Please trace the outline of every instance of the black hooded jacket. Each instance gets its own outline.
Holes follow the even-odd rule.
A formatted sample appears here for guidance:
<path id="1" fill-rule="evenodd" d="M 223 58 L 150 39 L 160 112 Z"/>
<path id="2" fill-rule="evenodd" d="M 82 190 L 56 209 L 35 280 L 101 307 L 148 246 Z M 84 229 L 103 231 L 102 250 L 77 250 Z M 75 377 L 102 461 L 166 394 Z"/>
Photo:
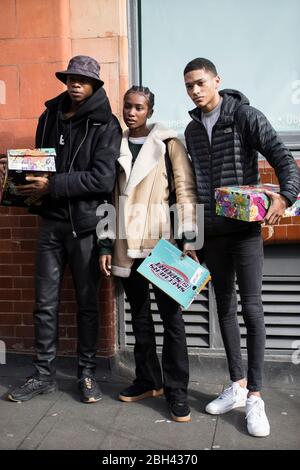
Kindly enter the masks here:
<path id="1" fill-rule="evenodd" d="M 215 215 L 215 202 L 214 191 L 216 187 L 235 185 L 252 185 L 259 184 L 258 157 L 258 152 L 262 154 L 274 169 L 280 184 L 280 193 L 287 198 L 290 204 L 294 203 L 300 190 L 300 172 L 294 159 L 277 134 L 265 116 L 258 110 L 250 106 L 247 98 L 239 91 L 227 89 L 219 92 L 223 99 L 219 118 L 212 130 L 212 138 L 210 144 L 206 129 L 201 120 L 201 110 L 197 107 L 189 113 L 193 119 L 188 125 L 185 132 L 187 148 L 193 163 L 197 184 L 198 202 L 204 204 L 204 219 L 205 236 L 211 236 L 235 232 L 247 228 L 249 223 Z"/>
<path id="2" fill-rule="evenodd" d="M 55 148 L 57 153 L 56 162 L 57 172 L 50 179 L 50 195 L 43 196 L 41 205 L 33 207 L 31 211 L 49 219 L 62 220 L 67 220 L 71 222 L 74 236 L 94 230 L 99 219 L 96 215 L 96 209 L 101 202 L 110 199 L 115 182 L 116 166 L 116 161 L 119 155 L 122 132 L 117 118 L 112 114 L 108 99 L 103 88 L 98 88 L 80 107 L 76 114 L 69 119 L 65 119 L 63 113 L 68 109 L 70 102 L 69 94 L 65 92 L 45 103 L 47 110 L 40 116 L 36 134 L 36 148 Z"/>

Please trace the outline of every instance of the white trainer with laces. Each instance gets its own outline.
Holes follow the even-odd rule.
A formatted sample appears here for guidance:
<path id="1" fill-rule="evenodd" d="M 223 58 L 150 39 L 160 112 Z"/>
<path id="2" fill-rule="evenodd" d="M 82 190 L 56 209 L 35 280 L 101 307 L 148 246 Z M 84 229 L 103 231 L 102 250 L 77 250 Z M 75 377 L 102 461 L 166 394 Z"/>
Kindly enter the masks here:
<path id="1" fill-rule="evenodd" d="M 265 412 L 265 407 L 264 402 L 261 397 L 256 396 L 252 395 L 247 399 L 246 406 L 246 412 L 247 428 L 250 435 L 257 437 L 267 437 L 270 433 L 270 427 L 268 419 Z"/>
<path id="2" fill-rule="evenodd" d="M 217 415 L 225 413 L 235 408 L 244 407 L 246 404 L 248 389 L 240 386 L 238 382 L 233 382 L 231 386 L 223 391 L 216 399 L 211 402 L 206 406 L 205 411 L 210 414 Z"/>

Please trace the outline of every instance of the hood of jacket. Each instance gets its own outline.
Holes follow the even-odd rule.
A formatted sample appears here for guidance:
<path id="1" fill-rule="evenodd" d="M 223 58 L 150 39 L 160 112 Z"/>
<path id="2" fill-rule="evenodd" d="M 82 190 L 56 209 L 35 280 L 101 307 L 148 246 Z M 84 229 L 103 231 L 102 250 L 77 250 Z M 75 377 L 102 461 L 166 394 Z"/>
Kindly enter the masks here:
<path id="1" fill-rule="evenodd" d="M 118 162 L 125 171 L 126 179 L 126 185 L 124 193 L 128 195 L 132 189 L 138 185 L 152 170 L 158 163 L 160 158 L 165 155 L 166 147 L 165 140 L 177 137 L 176 131 L 170 129 L 159 123 L 149 125 L 150 131 L 140 151 L 132 169 L 132 156 L 128 142 L 129 132 L 128 130 L 124 131 L 120 151 L 120 157 L 118 158 Z"/>
<path id="2" fill-rule="evenodd" d="M 248 98 L 241 92 L 237 90 L 231 89 L 224 89 L 219 92 L 220 96 L 224 99 L 223 100 L 220 113 L 220 118 L 224 123 L 229 124 L 233 119 L 235 113 L 240 106 L 245 105 L 249 105 L 250 103 Z M 202 112 L 200 108 L 197 107 L 192 110 L 189 113 L 192 118 L 197 121 L 201 121 L 202 120 L 201 116 Z"/>
<path id="3" fill-rule="evenodd" d="M 84 119 L 89 119 L 91 122 L 105 124 L 109 122 L 112 116 L 112 113 L 109 101 L 107 96 L 105 90 L 101 87 L 92 94 L 79 108 L 74 115 L 70 120 L 75 123 L 83 120 Z M 45 102 L 45 106 L 50 112 L 52 111 L 56 112 L 59 110 L 67 109 L 71 101 L 70 97 L 67 90 L 56 97 L 52 99 Z"/>

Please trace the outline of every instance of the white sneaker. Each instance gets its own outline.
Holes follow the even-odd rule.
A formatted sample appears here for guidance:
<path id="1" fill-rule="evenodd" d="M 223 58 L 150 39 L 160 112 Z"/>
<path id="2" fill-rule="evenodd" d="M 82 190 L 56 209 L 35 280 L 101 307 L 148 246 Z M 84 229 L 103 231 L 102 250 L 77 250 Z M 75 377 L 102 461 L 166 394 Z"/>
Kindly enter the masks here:
<path id="1" fill-rule="evenodd" d="M 246 406 L 246 412 L 247 428 L 250 435 L 257 437 L 267 437 L 270 433 L 270 427 L 268 419 L 265 412 L 265 408 L 264 401 L 259 397 L 252 395 L 247 399 Z"/>
<path id="2" fill-rule="evenodd" d="M 248 389 L 240 386 L 238 382 L 233 382 L 231 386 L 223 391 L 216 399 L 211 402 L 206 406 L 205 411 L 210 414 L 216 415 L 225 413 L 235 408 L 245 406 L 247 398 Z"/>

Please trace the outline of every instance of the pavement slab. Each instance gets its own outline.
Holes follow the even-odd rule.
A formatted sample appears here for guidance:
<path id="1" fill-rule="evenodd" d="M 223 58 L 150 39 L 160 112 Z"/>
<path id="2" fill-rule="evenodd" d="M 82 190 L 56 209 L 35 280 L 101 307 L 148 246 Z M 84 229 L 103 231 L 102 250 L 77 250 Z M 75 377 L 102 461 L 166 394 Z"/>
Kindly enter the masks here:
<path id="1" fill-rule="evenodd" d="M 103 391 L 103 399 L 95 404 L 82 404 L 78 398 L 74 359 L 58 361 L 58 391 L 45 395 L 40 395 L 29 401 L 20 404 L 8 401 L 6 395 L 10 388 L 20 385 L 32 371 L 30 364 L 32 357 L 19 358 L 10 358 L 9 364 L 0 366 L 0 450 L 26 450 L 143 450 L 257 450 L 282 449 L 291 450 L 300 448 L 300 389 L 288 383 L 279 387 L 277 383 L 264 389 L 264 397 L 271 428 L 271 435 L 267 438 L 254 438 L 247 433 L 244 409 L 236 409 L 224 415 L 214 416 L 205 413 L 205 405 L 219 394 L 228 384 L 223 382 L 210 384 L 211 376 L 203 373 L 198 380 L 192 380 L 189 385 L 189 401 L 192 414 L 191 423 L 176 423 L 171 421 L 166 402 L 164 397 L 150 398 L 134 403 L 123 403 L 118 400 L 118 393 L 130 384 L 130 379 L 116 374 L 110 370 L 100 367 L 97 372 L 97 379 Z"/>

